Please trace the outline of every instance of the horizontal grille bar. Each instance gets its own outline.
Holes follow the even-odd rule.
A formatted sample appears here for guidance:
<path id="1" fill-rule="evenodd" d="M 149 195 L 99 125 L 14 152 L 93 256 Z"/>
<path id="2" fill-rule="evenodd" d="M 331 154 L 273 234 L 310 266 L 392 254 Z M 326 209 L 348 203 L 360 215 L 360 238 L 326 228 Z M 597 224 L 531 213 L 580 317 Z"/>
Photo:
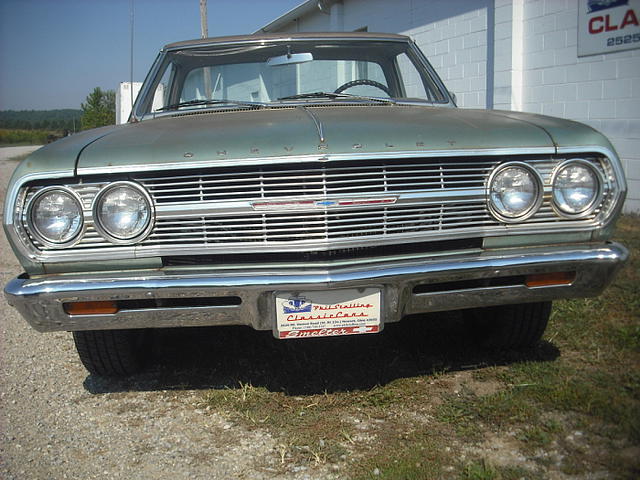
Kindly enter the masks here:
<path id="1" fill-rule="evenodd" d="M 303 213 L 258 213 L 230 218 L 202 217 L 199 222 L 192 219 L 184 220 L 179 219 L 159 221 L 154 231 L 142 245 L 148 245 L 177 242 L 190 243 L 194 242 L 206 244 L 227 243 L 302 241 L 317 239 L 324 239 L 328 240 L 369 236 L 383 237 L 402 235 L 412 235 L 437 230 L 449 230 L 490 225 L 494 222 L 487 214 L 483 202 L 434 207 L 430 206 L 418 206 L 407 208 L 400 206 L 394 206 L 356 211 L 337 212 L 326 210 L 313 214 Z"/>
<path id="2" fill-rule="evenodd" d="M 347 165 L 305 164 L 291 168 L 280 166 L 264 166 L 258 169 L 221 169 L 208 173 L 162 177 L 155 175 L 142 175 L 136 179 L 148 189 L 158 204 L 192 201 L 235 200 L 242 198 L 258 199 L 318 195 L 332 195 L 394 193 L 410 191 L 424 191 L 437 189 L 478 188 L 483 186 L 487 175 L 493 167 L 493 163 L 486 160 L 476 160 L 468 162 L 452 162 L 417 159 L 398 162 L 371 161 L 365 165 L 353 163 Z"/>

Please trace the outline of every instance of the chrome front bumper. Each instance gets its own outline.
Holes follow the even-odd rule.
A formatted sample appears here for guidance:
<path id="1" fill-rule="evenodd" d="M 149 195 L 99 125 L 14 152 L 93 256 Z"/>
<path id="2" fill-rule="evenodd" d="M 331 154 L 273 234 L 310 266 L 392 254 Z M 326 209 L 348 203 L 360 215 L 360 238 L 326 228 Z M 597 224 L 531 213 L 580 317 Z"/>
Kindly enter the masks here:
<path id="1" fill-rule="evenodd" d="M 615 242 L 597 245 L 563 246 L 507 249 L 443 256 L 399 259 L 349 266 L 273 270 L 267 267 L 220 271 L 161 270 L 73 275 L 52 275 L 30 279 L 21 277 L 11 280 L 4 289 L 8 303 L 18 309 L 32 327 L 39 331 L 59 331 L 225 325 L 248 325 L 260 330 L 272 330 L 275 323 L 274 291 L 290 292 L 328 289 L 376 287 L 381 288 L 384 308 L 383 319 L 385 323 L 399 321 L 403 316 L 416 313 L 597 295 L 607 286 L 628 257 L 627 249 Z M 115 314 L 68 315 L 63 307 L 64 303 L 101 300 L 122 302 L 123 307 Z M 575 272 L 575 279 L 568 285 L 528 287 L 519 279 L 527 275 L 554 272 Z M 201 306 L 197 299 L 218 299 L 215 305 Z"/>

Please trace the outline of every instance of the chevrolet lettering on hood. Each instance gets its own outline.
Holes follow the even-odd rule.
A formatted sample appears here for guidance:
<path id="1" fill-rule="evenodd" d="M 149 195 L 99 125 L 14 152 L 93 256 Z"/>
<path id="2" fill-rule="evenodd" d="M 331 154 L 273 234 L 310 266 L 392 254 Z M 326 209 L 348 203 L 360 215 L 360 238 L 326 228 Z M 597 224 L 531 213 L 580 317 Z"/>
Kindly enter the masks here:
<path id="1" fill-rule="evenodd" d="M 170 44 L 162 49 L 144 83 L 127 124 L 86 131 L 57 141 L 35 152 L 17 167 L 8 188 L 4 214 L 4 230 L 25 272 L 5 285 L 5 297 L 37 331 L 71 331 L 80 359 L 89 372 L 103 376 L 131 375 L 154 360 L 147 339 L 154 328 L 247 325 L 284 340 L 383 333 L 385 325 L 416 314 L 457 309 L 482 345 L 521 349 L 536 344 L 544 332 L 554 299 L 596 296 L 608 285 L 628 256 L 626 248 L 609 240 L 627 191 L 621 163 L 610 141 L 592 128 L 569 120 L 517 112 L 459 109 L 425 56 L 407 36 L 376 33 L 287 33 L 201 39 Z"/>

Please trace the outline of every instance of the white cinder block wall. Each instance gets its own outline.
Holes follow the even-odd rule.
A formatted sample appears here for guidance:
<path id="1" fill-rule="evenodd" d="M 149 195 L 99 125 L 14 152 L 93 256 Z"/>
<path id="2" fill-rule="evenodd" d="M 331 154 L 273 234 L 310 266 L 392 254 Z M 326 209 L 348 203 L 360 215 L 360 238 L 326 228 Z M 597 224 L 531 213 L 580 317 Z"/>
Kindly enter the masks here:
<path id="1" fill-rule="evenodd" d="M 640 49 L 578 58 L 577 53 L 578 0 L 344 0 L 333 4 L 323 13 L 316 9 L 271 31 L 351 31 L 365 28 L 371 32 L 390 32 L 410 35 L 425 53 L 449 89 L 457 95 L 459 106 L 466 108 L 491 108 L 524 111 L 567 118 L 589 124 L 609 137 L 623 161 L 629 188 L 625 211 L 640 212 Z"/>
<path id="2" fill-rule="evenodd" d="M 624 210 L 640 212 L 640 49 L 577 58 L 577 34 L 578 0 L 525 0 L 523 7 L 524 26 L 523 37 L 524 50 L 523 81 L 523 110 L 571 119 L 586 123 L 607 135 L 614 145 L 623 162 L 627 176 L 629 190 Z"/>
<path id="3" fill-rule="evenodd" d="M 469 108 L 485 108 L 491 100 L 491 95 L 487 96 L 488 79 L 487 74 L 488 46 L 487 24 L 489 10 L 486 5 L 492 2 L 481 0 L 470 2 L 459 2 L 448 0 L 436 0 L 428 2 L 413 1 L 410 8 L 411 20 L 410 28 L 398 29 L 397 33 L 401 33 L 412 37 L 423 51 L 445 83 L 448 89 L 456 94 L 459 105 Z"/>

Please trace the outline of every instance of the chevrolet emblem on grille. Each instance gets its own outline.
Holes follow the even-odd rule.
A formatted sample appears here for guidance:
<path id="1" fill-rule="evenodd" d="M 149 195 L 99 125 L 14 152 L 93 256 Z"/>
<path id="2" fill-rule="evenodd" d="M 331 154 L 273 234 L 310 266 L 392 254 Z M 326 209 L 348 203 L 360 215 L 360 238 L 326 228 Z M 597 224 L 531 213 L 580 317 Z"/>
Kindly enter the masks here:
<path id="1" fill-rule="evenodd" d="M 308 200 L 286 200 L 264 201 L 256 201 L 251 203 L 254 210 L 276 210 L 303 209 L 323 209 L 337 207 L 343 207 L 384 205 L 396 203 L 398 197 L 385 197 L 383 198 L 355 198 Z"/>

